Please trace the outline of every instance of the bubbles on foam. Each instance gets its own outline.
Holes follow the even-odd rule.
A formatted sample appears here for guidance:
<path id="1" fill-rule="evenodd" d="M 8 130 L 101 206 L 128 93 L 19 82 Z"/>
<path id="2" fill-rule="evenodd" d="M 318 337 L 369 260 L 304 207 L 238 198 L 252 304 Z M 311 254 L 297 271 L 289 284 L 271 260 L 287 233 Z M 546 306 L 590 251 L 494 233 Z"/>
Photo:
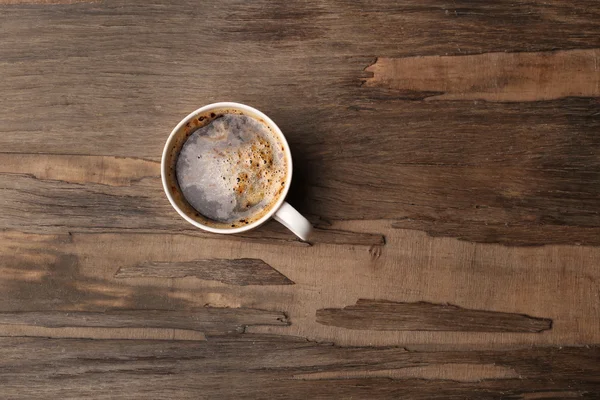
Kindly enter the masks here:
<path id="1" fill-rule="evenodd" d="M 177 163 L 176 172 L 180 187 L 184 196 L 195 209 L 208 218 L 217 221 L 245 224 L 257 218 L 276 201 L 286 178 L 287 169 L 284 152 L 280 151 L 281 145 L 276 137 L 266 126 L 250 117 L 236 114 L 225 114 L 209 124 L 196 130 L 188 139 L 181 150 Z"/>

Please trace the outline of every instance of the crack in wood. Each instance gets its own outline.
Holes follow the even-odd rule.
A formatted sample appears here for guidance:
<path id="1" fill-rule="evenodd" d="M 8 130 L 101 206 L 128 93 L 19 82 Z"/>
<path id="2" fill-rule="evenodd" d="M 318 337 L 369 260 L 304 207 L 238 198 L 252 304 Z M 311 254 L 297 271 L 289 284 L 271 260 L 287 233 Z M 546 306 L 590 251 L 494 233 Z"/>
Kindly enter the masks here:
<path id="1" fill-rule="evenodd" d="M 341 327 L 349 329 L 372 330 L 417 331 L 453 331 L 476 332 L 521 332 L 538 333 L 552 328 L 552 319 L 532 317 L 522 314 L 483 310 L 469 309 L 449 304 L 438 304 L 423 302 L 409 303 L 381 300 L 359 299 L 355 305 L 342 308 L 319 309 L 316 313 L 316 320 L 319 324 Z"/>
<path id="2" fill-rule="evenodd" d="M 392 228 L 423 231 L 432 237 L 452 237 L 466 241 L 482 243 L 496 243 L 508 246 L 539 246 L 557 244 L 591 245 L 595 246 L 600 244 L 600 227 L 592 226 L 577 226 L 531 223 L 522 223 L 506 224 L 488 223 L 476 221 L 462 222 L 443 220 L 438 221 L 427 218 L 404 218 L 391 223 Z"/>
<path id="3" fill-rule="evenodd" d="M 128 266 L 120 267 L 115 274 L 115 278 L 161 277 L 166 278 L 175 278 L 194 277 L 205 280 L 217 281 L 228 284 L 244 286 L 249 285 L 291 285 L 295 283 L 261 259 L 243 258 L 241 259 L 204 259 L 182 262 L 147 262 L 134 266 Z"/>
<path id="4" fill-rule="evenodd" d="M 83 327 L 79 326 L 59 327 L 47 327 L 16 324 L 17 325 L 0 325 L 0 337 L 36 337 L 58 339 L 82 339 L 105 340 L 151 340 L 174 341 L 206 341 L 205 333 L 199 331 L 182 329 L 141 327 L 130 327 L 126 328 L 112 327 Z"/>
<path id="5" fill-rule="evenodd" d="M 523 393 L 521 400 L 545 400 L 575 398 L 589 398 L 586 394 L 594 395 L 599 393 L 593 393 L 588 391 L 568 390 L 559 390 L 555 391 L 541 391 L 537 392 Z"/>
<path id="6" fill-rule="evenodd" d="M 460 382 L 480 382 L 484 380 L 495 379 L 511 379 L 520 378 L 514 369 L 493 364 L 442 363 L 422 366 L 409 367 L 394 369 L 337 371 L 315 372 L 295 375 L 292 379 L 309 380 L 326 380 L 355 379 L 384 378 L 396 380 L 409 379 L 446 380 Z"/>

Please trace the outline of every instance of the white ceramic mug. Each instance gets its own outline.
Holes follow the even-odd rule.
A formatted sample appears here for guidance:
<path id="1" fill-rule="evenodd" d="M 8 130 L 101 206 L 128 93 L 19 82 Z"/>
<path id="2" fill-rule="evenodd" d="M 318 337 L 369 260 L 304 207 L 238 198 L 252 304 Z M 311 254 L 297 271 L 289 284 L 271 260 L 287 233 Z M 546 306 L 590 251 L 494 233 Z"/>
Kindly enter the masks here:
<path id="1" fill-rule="evenodd" d="M 292 172 L 292 158 L 288 143 L 280 129 L 271 119 L 261 112 L 249 106 L 243 104 L 230 102 L 221 102 L 207 105 L 198 109 L 187 116 L 174 128 L 166 142 L 161 159 L 161 174 L 163 186 L 168 199 L 177 212 L 188 222 L 201 229 L 214 233 L 231 234 L 243 232 L 256 228 L 271 218 L 281 223 L 303 240 L 308 240 L 312 229 L 310 222 L 284 200 L 291 186 Z M 223 110 L 235 110 L 240 113 L 254 118 L 264 123 L 277 135 L 284 148 L 285 156 L 287 160 L 287 173 L 284 188 L 279 197 L 269 211 L 260 218 L 244 226 L 231 228 L 223 228 L 210 226 L 203 222 L 206 218 L 202 216 L 188 204 L 178 187 L 175 170 L 176 161 L 178 154 L 190 133 L 195 129 L 194 123 L 198 121 L 199 116 L 209 114 L 213 112 L 217 113 Z"/>

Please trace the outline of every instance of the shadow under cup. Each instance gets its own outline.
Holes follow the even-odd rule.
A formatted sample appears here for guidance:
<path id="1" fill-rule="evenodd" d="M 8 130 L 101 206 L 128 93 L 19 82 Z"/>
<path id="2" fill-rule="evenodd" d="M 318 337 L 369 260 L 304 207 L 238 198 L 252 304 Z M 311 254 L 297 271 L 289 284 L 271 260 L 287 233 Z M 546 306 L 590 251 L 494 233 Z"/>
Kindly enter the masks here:
<path id="1" fill-rule="evenodd" d="M 189 222 L 196 226 L 206 230 L 218 233 L 235 233 L 245 231 L 256 227 L 267 221 L 283 202 L 290 187 L 292 172 L 291 154 L 285 138 L 273 122 L 264 115 L 256 114 L 251 107 L 244 108 L 230 107 L 204 107 L 187 116 L 173 131 L 164 149 L 161 170 L 164 189 L 171 203 L 180 215 Z M 245 115 L 258 121 L 268 128 L 282 145 L 286 159 L 287 170 L 285 184 L 280 192 L 271 203 L 252 215 L 252 222 L 248 224 L 234 224 L 225 222 L 215 221 L 204 216 L 188 203 L 179 186 L 177 178 L 176 166 L 180 151 L 189 137 L 198 129 L 209 124 L 224 114 L 232 114 Z"/>

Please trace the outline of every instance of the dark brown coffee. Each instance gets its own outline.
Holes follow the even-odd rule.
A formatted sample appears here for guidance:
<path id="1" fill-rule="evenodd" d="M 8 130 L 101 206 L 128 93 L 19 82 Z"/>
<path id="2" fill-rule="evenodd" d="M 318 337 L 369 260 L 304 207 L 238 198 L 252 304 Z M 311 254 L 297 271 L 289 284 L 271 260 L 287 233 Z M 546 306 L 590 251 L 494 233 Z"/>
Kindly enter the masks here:
<path id="1" fill-rule="evenodd" d="M 264 123 L 249 116 L 233 113 L 226 113 L 212 116 L 206 125 L 200 127 L 191 133 L 181 148 L 178 156 L 175 170 L 179 188 L 187 202 L 214 226 L 221 227 L 225 224 L 232 227 L 242 226 L 253 222 L 265 215 L 277 202 L 286 182 L 288 166 L 283 145 L 276 134 Z"/>

